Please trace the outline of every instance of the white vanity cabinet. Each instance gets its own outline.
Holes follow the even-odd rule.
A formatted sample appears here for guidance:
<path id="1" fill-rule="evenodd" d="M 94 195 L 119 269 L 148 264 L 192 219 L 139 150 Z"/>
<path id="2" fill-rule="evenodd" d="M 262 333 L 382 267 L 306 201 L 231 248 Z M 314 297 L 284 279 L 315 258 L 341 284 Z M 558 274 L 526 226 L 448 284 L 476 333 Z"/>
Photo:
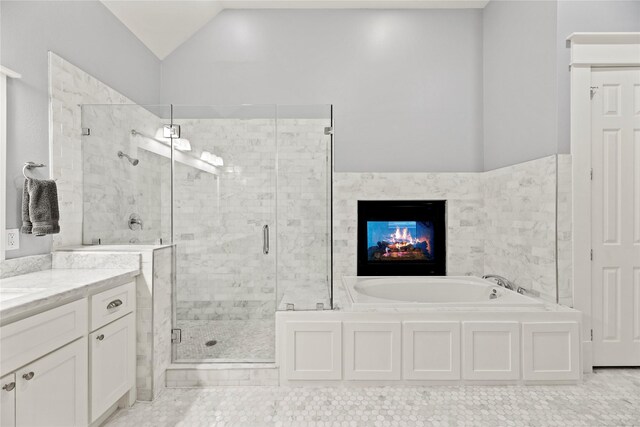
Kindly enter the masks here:
<path id="1" fill-rule="evenodd" d="M 135 401 L 136 340 L 135 321 L 135 281 L 118 286 L 7 324 L 0 327 L 0 427 L 64 427 L 98 425 L 116 404 L 129 405 Z"/>
<path id="2" fill-rule="evenodd" d="M 15 379 L 15 375 L 13 373 L 0 378 L 0 427 L 15 427 L 15 393 L 16 395 L 15 386 L 16 386 Z"/>
<path id="3" fill-rule="evenodd" d="M 91 409 L 91 422 L 95 421 L 128 391 L 135 387 L 135 321 L 133 312 L 93 332 L 89 336 L 90 347 Z"/>
<path id="4" fill-rule="evenodd" d="M 15 408 L 16 426 L 41 426 L 54 427 L 81 426 L 86 424 L 87 410 L 86 404 L 87 388 L 86 376 L 87 368 L 87 343 L 85 336 L 71 343 L 16 371 Z"/>
<path id="5" fill-rule="evenodd" d="M 130 391 L 129 403 L 133 403 L 135 396 L 136 343 L 135 320 L 135 283 L 132 282 L 91 296 L 90 332 L 89 336 L 90 410 L 90 420 L 93 424 L 112 406 L 122 398 L 126 393 Z"/>

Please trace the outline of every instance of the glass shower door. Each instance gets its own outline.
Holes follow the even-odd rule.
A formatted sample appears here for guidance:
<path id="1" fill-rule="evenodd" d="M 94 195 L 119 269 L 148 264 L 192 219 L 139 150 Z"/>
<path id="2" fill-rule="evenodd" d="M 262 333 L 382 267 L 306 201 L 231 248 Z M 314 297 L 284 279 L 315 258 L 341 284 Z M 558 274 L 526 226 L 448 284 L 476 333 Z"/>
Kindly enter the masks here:
<path id="1" fill-rule="evenodd" d="M 175 132 L 180 132 L 179 138 L 173 138 L 173 241 L 176 246 L 176 282 L 174 294 L 174 328 L 180 329 L 182 341 L 174 344 L 174 362 L 273 362 L 275 358 L 276 258 L 275 238 L 276 234 L 276 119 L 274 106 L 199 107 L 195 106 L 173 106 L 172 122 Z"/>

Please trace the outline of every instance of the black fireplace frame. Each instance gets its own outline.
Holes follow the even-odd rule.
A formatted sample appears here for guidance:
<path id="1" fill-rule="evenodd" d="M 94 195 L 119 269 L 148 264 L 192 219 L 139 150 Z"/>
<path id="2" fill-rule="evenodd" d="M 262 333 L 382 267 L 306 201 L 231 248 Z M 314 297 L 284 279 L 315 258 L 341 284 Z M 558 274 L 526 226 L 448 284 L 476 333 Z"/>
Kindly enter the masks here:
<path id="1" fill-rule="evenodd" d="M 359 200 L 358 205 L 357 244 L 357 276 L 446 276 L 446 200 L 423 200 L 411 201 L 403 200 L 367 201 Z M 414 221 L 428 218 L 434 226 L 434 236 L 433 249 L 435 261 L 412 261 L 377 262 L 368 260 L 367 221 Z"/>

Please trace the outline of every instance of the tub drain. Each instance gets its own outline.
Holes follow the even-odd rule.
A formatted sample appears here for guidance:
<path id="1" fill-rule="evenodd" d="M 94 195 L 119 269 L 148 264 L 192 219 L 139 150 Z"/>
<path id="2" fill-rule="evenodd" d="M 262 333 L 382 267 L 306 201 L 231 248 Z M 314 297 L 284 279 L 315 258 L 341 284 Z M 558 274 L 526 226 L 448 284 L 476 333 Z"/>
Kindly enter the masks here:
<path id="1" fill-rule="evenodd" d="M 208 340 L 210 341 L 206 341 L 205 345 L 208 347 L 215 346 L 213 345 L 217 344 L 217 340 Z"/>

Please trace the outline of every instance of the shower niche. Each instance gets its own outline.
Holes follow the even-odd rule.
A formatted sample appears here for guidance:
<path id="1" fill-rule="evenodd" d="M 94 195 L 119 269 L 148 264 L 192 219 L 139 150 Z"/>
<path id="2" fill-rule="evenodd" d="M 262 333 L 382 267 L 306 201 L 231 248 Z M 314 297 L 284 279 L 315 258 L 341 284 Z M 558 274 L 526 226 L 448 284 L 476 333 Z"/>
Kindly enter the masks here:
<path id="1" fill-rule="evenodd" d="M 332 127 L 332 107 L 328 105 L 146 106 L 128 105 L 82 105 L 82 115 L 83 179 L 83 244 L 126 245 L 175 243 L 175 287 L 172 294 L 173 329 L 179 329 L 173 347 L 173 362 L 271 362 L 275 360 L 275 311 L 293 306 L 297 310 L 331 308 L 331 232 L 330 225 L 332 137 L 324 129 Z M 299 250 L 301 241 L 306 242 L 304 251 Z"/>
<path id="2" fill-rule="evenodd" d="M 445 221 L 446 201 L 442 200 L 432 201 L 358 201 L 357 260 L 357 275 L 362 276 L 409 276 L 446 275 L 446 230 Z"/>

